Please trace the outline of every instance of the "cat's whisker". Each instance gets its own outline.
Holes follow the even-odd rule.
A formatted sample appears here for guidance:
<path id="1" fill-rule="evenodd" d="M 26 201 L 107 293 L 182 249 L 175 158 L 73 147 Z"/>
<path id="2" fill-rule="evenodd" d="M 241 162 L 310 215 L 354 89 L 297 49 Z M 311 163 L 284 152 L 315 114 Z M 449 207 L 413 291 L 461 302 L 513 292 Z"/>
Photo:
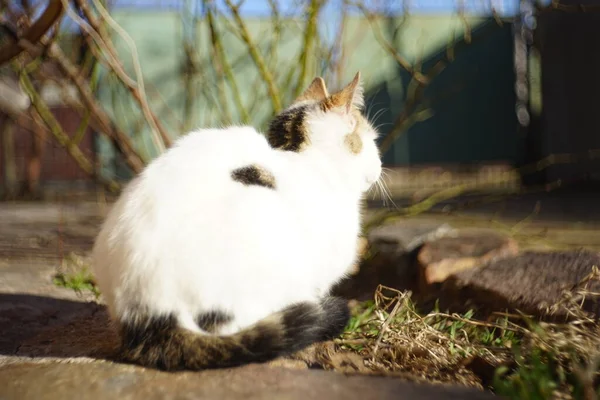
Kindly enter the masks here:
<path id="1" fill-rule="evenodd" d="M 393 123 L 382 123 L 378 125 L 373 128 L 377 131 L 382 127 L 389 126 L 393 125 Z"/>
<path id="2" fill-rule="evenodd" d="M 380 196 L 379 191 L 380 193 L 379 182 L 377 181 L 376 180 L 373 186 L 372 185 L 373 191 L 373 200 L 377 199 L 378 196 Z"/>
<path id="3" fill-rule="evenodd" d="M 375 100 L 377 96 L 382 89 L 381 88 L 371 95 L 369 103 L 366 109 L 365 114 L 368 121 L 370 121 L 370 113 L 373 109 L 374 107 L 379 105 L 383 103 L 379 102 L 375 102 Z"/>
<path id="4" fill-rule="evenodd" d="M 366 119 L 369 121 L 371 120 L 370 117 L 370 112 L 372 111 L 374 104 L 375 103 L 371 102 L 367 105 L 365 112 Z"/>
<path id="5" fill-rule="evenodd" d="M 369 195 L 373 194 L 373 193 L 375 189 L 375 185 L 371 185 L 368 189 L 364 194 L 365 198 L 368 199 L 369 199 Z"/>
<path id="6" fill-rule="evenodd" d="M 389 202 L 390 199 L 388 194 L 382 181 L 380 180 L 378 180 L 378 186 L 380 194 L 384 207 L 389 207 L 390 201 Z"/>
<path id="7" fill-rule="evenodd" d="M 371 121 L 371 116 L 370 118 L 371 113 L 375 108 L 375 107 L 381 104 L 374 101 L 371 101 L 365 114 L 368 121 Z"/>
<path id="8" fill-rule="evenodd" d="M 378 183 L 376 180 L 376 184 L 371 187 L 373 188 L 372 193 L 373 195 L 372 200 L 376 200 L 377 196 L 377 191 L 379 190 Z"/>
<path id="9" fill-rule="evenodd" d="M 382 193 L 382 197 L 384 198 L 384 207 L 386 203 L 386 198 L 392 206 L 397 209 L 399 208 L 394 201 L 388 186 L 385 180 L 388 177 L 387 172 L 382 169 L 382 174 L 380 178 L 377 182 L 378 182 L 378 186 L 379 186 Z"/>
<path id="10" fill-rule="evenodd" d="M 385 190 L 385 189 L 381 180 L 378 180 L 378 184 L 383 201 L 384 206 L 386 206 L 387 208 L 388 202 L 387 194 Z"/>
<path id="11" fill-rule="evenodd" d="M 381 186 L 381 183 L 378 179 L 375 186 L 379 192 L 379 196 L 381 197 L 384 207 L 386 206 L 386 199 Z"/>
<path id="12" fill-rule="evenodd" d="M 385 111 L 385 109 L 383 108 L 379 110 L 378 110 L 373 117 L 372 121 L 370 118 L 370 122 L 371 120 L 374 125 L 377 122 L 378 118 L 382 116 Z"/>

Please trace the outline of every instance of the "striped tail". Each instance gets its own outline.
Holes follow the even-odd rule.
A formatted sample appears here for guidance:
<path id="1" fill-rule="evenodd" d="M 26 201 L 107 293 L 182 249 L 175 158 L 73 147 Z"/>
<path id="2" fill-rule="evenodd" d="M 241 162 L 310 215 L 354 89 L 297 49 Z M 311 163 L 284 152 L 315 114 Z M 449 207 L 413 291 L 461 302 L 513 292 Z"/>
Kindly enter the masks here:
<path id="1" fill-rule="evenodd" d="M 179 370 L 183 369 L 196 370 L 232 367 L 255 362 L 264 362 L 296 352 L 314 343 L 330 339 L 341 334 L 350 317 L 347 302 L 341 298 L 329 297 L 319 303 L 306 302 L 292 305 L 237 333 L 225 336 L 211 335 L 201 335 L 179 327 L 175 315 L 137 318 L 135 322 L 121 324 L 122 346 L 121 350 L 124 361 L 164 370 Z"/>

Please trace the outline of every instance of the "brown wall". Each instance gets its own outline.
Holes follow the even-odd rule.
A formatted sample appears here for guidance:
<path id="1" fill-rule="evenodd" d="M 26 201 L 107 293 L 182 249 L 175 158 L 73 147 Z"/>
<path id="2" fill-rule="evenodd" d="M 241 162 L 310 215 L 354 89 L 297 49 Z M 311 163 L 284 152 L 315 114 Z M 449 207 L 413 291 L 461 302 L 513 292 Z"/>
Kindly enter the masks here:
<path id="1" fill-rule="evenodd" d="M 44 143 L 40 179 L 42 184 L 47 181 L 91 180 L 86 174 L 82 172 L 66 151 L 48 133 Z M 33 151 L 33 129 L 25 123 L 21 123 L 14 131 L 14 139 L 18 180 L 22 182 L 26 179 L 26 164 Z M 81 117 L 75 110 L 65 107 L 57 107 L 52 110 L 54 115 L 63 128 L 65 132 L 71 136 L 75 134 L 81 121 Z M 79 146 L 85 155 L 94 163 L 93 138 L 92 131 L 88 128 Z M 5 176 L 2 143 L 0 140 L 0 185 L 4 182 Z"/>

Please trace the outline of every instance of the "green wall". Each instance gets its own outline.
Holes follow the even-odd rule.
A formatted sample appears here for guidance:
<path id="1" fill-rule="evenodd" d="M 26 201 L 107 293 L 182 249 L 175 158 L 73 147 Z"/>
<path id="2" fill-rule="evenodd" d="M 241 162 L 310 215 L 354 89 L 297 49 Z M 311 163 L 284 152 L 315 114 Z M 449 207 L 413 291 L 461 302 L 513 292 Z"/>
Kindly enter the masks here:
<path id="1" fill-rule="evenodd" d="M 501 160 L 517 161 L 521 158 L 522 139 L 517 136 L 517 123 L 514 114 L 514 81 L 511 25 L 506 23 L 500 28 L 492 19 L 466 18 L 472 31 L 472 44 L 458 46 L 454 59 L 425 90 L 433 115 L 428 119 L 413 126 L 399 138 L 383 159 L 389 166 L 424 163 L 466 163 L 478 161 Z M 151 105 L 168 129 L 176 136 L 186 131 L 184 115 L 188 109 L 187 127 L 219 126 L 230 123 L 241 123 L 241 115 L 234 105 L 230 91 L 225 89 L 227 101 L 224 105 L 218 88 L 225 82 L 214 74 L 214 68 L 203 67 L 212 62 L 208 24 L 203 20 L 197 21 L 195 48 L 200 72 L 192 82 L 183 79 L 184 61 L 183 34 L 180 14 L 164 12 L 129 12 L 121 10 L 113 16 L 135 41 Z M 381 47 L 365 18 L 349 18 L 343 40 L 345 61 L 343 82 L 348 81 L 360 69 L 364 77 L 369 115 L 379 115 L 376 122 L 385 134 L 402 110 L 410 77 Z M 405 20 L 379 20 L 382 33 L 409 62 L 421 62 L 424 73 L 446 55 L 446 47 L 450 40 L 460 40 L 464 31 L 464 22 L 456 16 L 411 16 Z M 268 19 L 245 18 L 248 30 L 269 62 L 282 95 L 284 106 L 292 99 L 292 89 L 287 81 L 290 73 L 297 74 L 303 27 L 296 20 L 284 20 L 281 25 L 281 41 L 272 58 L 269 46 L 274 27 Z M 217 24 L 223 35 L 222 40 L 235 75 L 242 99 L 254 126 L 263 130 L 273 111 L 265 88 L 242 42 L 224 29 L 223 20 Z M 155 156 L 150 144 L 147 125 L 139 125 L 140 111 L 123 96 L 124 91 L 109 77 L 103 76 L 98 94 L 101 100 L 115 115 L 119 124 L 133 136 L 148 158 Z M 111 146 L 102 142 L 100 157 L 105 173 L 124 179 L 129 175 L 115 159 Z M 319 69 L 327 55 L 313 54 L 308 79 L 317 74 L 329 74 Z M 118 39 L 119 52 L 130 75 L 134 76 L 129 48 Z"/>

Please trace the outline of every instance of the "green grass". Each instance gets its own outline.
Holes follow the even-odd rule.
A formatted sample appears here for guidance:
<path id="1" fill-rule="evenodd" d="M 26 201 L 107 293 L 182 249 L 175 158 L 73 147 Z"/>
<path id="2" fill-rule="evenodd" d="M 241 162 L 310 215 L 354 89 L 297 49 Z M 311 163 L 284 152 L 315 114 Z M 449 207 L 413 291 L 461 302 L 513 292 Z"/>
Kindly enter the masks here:
<path id="1" fill-rule="evenodd" d="M 89 267 L 83 260 L 83 259 L 73 254 L 66 257 L 58 272 L 53 276 L 53 282 L 56 286 L 70 289 L 78 293 L 89 292 L 93 294 L 97 299 L 100 295 L 100 292 L 95 284 L 93 274 L 90 272 Z"/>
<path id="2" fill-rule="evenodd" d="M 560 387 L 568 384 L 564 370 L 560 367 L 552 353 L 545 352 L 538 348 L 534 349 L 526 356 L 520 354 L 520 349 L 516 348 L 516 356 L 517 368 L 511 372 L 508 367 L 504 366 L 498 367 L 494 376 L 493 387 L 497 393 L 512 399 L 541 399 L 548 399 L 552 398 Z"/>
<path id="3" fill-rule="evenodd" d="M 97 298 L 100 294 L 100 293 L 94 283 L 92 274 L 87 271 L 88 270 L 84 270 L 73 274 L 56 274 L 53 279 L 53 283 L 57 286 L 66 288 L 71 289 L 79 293 L 86 291 L 93 293 Z"/>
<path id="4" fill-rule="evenodd" d="M 363 357 L 365 367 L 373 372 L 414 376 L 415 380 L 454 383 L 490 390 L 506 398 L 531 400 L 552 399 L 595 399 L 599 389 L 600 373 L 600 324 L 582 314 L 568 322 L 560 323 L 543 322 L 518 313 L 514 314 L 500 312 L 477 319 L 475 309 L 459 314 L 441 312 L 437 306 L 430 312 L 420 314 L 409 293 L 399 292 L 389 288 L 379 287 L 374 300 L 356 305 L 353 310 L 353 315 L 342 337 L 336 340 L 338 352 L 351 351 Z"/>

